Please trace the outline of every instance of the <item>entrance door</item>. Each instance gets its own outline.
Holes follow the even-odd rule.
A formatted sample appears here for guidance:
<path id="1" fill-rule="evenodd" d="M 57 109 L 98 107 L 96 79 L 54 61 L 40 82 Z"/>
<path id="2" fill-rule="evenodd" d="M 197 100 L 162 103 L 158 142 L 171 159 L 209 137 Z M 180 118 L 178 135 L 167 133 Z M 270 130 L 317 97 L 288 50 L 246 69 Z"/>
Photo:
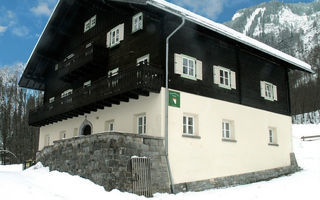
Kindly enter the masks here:
<path id="1" fill-rule="evenodd" d="M 91 135 L 92 132 L 91 127 L 90 125 L 85 125 L 87 126 L 84 126 L 82 131 L 82 135 Z"/>

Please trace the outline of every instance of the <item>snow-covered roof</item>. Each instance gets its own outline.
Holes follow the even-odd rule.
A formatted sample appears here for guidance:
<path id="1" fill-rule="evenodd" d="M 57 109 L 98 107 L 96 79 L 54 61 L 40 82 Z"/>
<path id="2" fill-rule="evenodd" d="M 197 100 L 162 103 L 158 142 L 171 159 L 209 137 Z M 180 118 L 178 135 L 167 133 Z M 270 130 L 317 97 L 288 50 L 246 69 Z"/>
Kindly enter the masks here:
<path id="1" fill-rule="evenodd" d="M 201 16 L 183 8 L 163 0 L 147 0 L 146 3 L 153 6 L 175 15 L 182 16 L 187 20 L 219 33 L 232 39 L 240 42 L 251 47 L 266 53 L 284 61 L 289 63 L 302 69 L 309 72 L 314 73 L 310 65 L 298 59 L 280 51 L 265 44 L 247 36 L 232 29 L 222 24 L 217 23 L 211 20 Z"/>

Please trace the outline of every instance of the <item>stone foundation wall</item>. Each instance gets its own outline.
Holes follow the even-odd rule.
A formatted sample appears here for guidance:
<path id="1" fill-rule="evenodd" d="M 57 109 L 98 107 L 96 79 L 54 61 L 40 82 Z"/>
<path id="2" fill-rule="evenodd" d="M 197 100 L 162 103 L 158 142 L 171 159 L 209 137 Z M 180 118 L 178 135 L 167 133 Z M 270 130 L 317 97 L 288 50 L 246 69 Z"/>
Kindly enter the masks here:
<path id="1" fill-rule="evenodd" d="M 115 189 L 128 192 L 132 192 L 131 156 L 147 157 L 151 159 L 151 171 L 152 193 L 162 192 L 170 193 L 170 189 L 167 164 L 165 155 L 164 142 L 163 138 L 122 133 L 102 133 L 88 136 L 73 138 L 54 142 L 54 145 L 46 147 L 37 155 L 37 162 L 42 162 L 45 166 L 49 166 L 51 170 L 55 170 L 65 172 L 83 177 L 91 180 L 95 183 L 103 186 L 108 191 Z M 177 184 L 174 186 L 175 192 L 199 191 L 216 188 L 226 187 L 251 183 L 259 181 L 268 180 L 293 173 L 300 170 L 296 161 L 294 153 L 290 153 L 291 162 L 290 166 L 248 173 L 230 176 L 185 183 Z"/>
<path id="2" fill-rule="evenodd" d="M 177 184 L 174 187 L 176 193 L 180 192 L 195 191 L 201 191 L 209 189 L 227 187 L 246 184 L 252 183 L 260 181 L 264 181 L 268 180 L 282 176 L 291 174 L 302 169 L 298 165 L 294 153 L 291 153 L 290 156 L 291 162 L 291 166 L 283 167 L 255 172 L 236 175 L 211 179 L 204 180 L 200 181 L 192 182 Z"/>
<path id="3" fill-rule="evenodd" d="M 57 141 L 52 146 L 45 147 L 37 156 L 37 161 L 42 162 L 45 166 L 49 166 L 51 170 L 55 170 L 65 172 L 83 177 L 91 180 L 95 183 L 103 186 L 108 191 L 115 189 L 128 192 L 132 192 L 132 182 L 131 163 L 130 161 L 132 156 L 147 157 L 151 159 L 151 170 L 152 192 L 170 192 L 168 173 L 165 155 L 164 142 L 163 138 L 122 133 L 103 133 Z"/>

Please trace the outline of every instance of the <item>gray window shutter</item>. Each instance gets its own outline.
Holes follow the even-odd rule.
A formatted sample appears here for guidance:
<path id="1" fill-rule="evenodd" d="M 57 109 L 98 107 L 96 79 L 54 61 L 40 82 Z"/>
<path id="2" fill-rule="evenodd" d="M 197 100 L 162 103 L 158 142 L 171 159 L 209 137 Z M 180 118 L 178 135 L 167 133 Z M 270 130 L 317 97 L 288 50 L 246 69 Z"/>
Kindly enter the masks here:
<path id="1" fill-rule="evenodd" d="M 260 81 L 261 94 L 262 95 L 260 96 L 265 98 L 265 82 L 264 81 Z"/>
<path id="2" fill-rule="evenodd" d="M 277 86 L 273 85 L 273 92 L 274 100 L 277 101 L 278 101 L 277 90 Z"/>
<path id="3" fill-rule="evenodd" d="M 124 40 L 124 24 L 125 23 L 119 25 L 119 39 L 120 41 Z"/>
<path id="4" fill-rule="evenodd" d="M 107 38 L 106 41 L 106 45 L 108 49 L 110 46 L 110 32 L 108 32 L 106 38 Z"/>
<path id="5" fill-rule="evenodd" d="M 183 59 L 181 55 L 180 54 L 176 54 L 175 52 L 174 57 L 174 72 L 177 74 L 183 74 Z"/>
<path id="6" fill-rule="evenodd" d="M 196 60 L 196 72 L 197 74 L 196 75 L 197 79 L 202 80 L 202 61 L 198 60 Z"/>
<path id="7" fill-rule="evenodd" d="M 236 73 L 233 71 L 231 71 L 230 75 L 231 73 L 231 87 L 232 89 L 236 89 Z"/>
<path id="8" fill-rule="evenodd" d="M 213 76 L 214 80 L 214 84 L 219 84 L 220 82 L 219 78 L 220 78 L 219 72 L 220 74 L 220 68 L 217 66 L 213 66 L 213 74 L 214 72 Z"/>

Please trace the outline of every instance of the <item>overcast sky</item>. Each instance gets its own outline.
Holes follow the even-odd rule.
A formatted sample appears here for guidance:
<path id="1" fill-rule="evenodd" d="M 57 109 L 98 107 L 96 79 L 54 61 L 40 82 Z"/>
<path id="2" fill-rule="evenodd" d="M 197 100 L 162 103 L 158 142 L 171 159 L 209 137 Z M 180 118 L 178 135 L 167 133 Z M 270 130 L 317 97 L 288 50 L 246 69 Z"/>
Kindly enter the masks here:
<path id="1" fill-rule="evenodd" d="M 41 33 L 44 28 L 53 9 L 57 1 L 58 0 L 0 0 L 0 67 L 16 65 L 18 63 L 26 63 Z M 240 9 L 256 5 L 271 0 L 166 0 L 218 22 L 222 23 L 230 20 L 236 11 Z M 283 0 L 283 2 L 295 3 L 298 2 L 311 2 L 315 0 Z"/>

